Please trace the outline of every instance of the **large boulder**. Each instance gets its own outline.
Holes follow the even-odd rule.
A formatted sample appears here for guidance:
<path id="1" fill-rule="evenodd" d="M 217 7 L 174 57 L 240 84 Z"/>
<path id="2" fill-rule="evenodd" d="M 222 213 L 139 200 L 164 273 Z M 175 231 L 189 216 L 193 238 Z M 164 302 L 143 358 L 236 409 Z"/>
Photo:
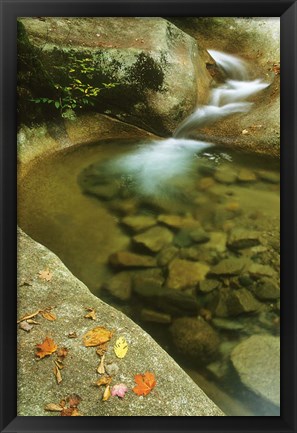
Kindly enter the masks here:
<path id="1" fill-rule="evenodd" d="M 208 95 L 209 84 L 212 79 L 206 68 L 205 59 L 209 57 L 206 52 L 199 53 L 195 40 L 163 18 L 131 18 L 127 17 L 109 18 L 58 18 L 48 17 L 40 19 L 35 17 L 19 19 L 22 30 L 22 40 L 27 42 L 21 45 L 22 55 L 29 43 L 28 50 L 33 48 L 40 62 L 38 67 L 44 71 L 39 89 L 45 91 L 44 79 L 66 86 L 74 59 L 88 59 L 88 65 L 95 69 L 88 72 L 88 82 L 95 87 L 104 87 L 102 83 L 119 83 L 116 87 L 102 90 L 95 102 L 95 109 L 162 135 L 170 134 L 176 127 L 195 107 L 197 103 L 205 103 Z M 34 82 L 35 89 L 31 92 L 35 98 L 48 96 L 44 94 L 38 94 L 38 83 Z M 86 76 L 82 74 L 76 79 L 85 80 Z M 34 73 L 35 64 L 30 74 Z"/>
<path id="2" fill-rule="evenodd" d="M 103 302 L 91 293 L 85 285 L 75 278 L 55 254 L 34 241 L 20 230 L 18 238 L 18 318 L 52 307 L 50 314 L 44 317 L 40 314 L 35 319 L 39 325 L 21 321 L 18 330 L 18 406 L 17 411 L 19 416 L 59 416 L 58 412 L 46 412 L 43 407 L 51 403 L 59 404 L 60 400 L 77 393 L 82 399 L 78 409 L 83 416 L 220 416 L 224 415 L 221 411 L 174 361 L 149 335 L 123 314 Z M 105 355 L 105 369 L 112 377 L 112 384 L 125 383 L 129 390 L 122 401 L 117 397 L 112 397 L 107 401 L 102 401 L 103 388 L 95 385 L 101 375 L 96 372 L 100 361 L 95 347 L 86 347 L 83 342 L 83 336 L 90 330 L 99 326 L 114 332 Z M 58 385 L 54 372 L 58 358 L 56 353 L 39 360 L 35 355 L 36 345 L 42 343 L 46 337 L 52 338 L 59 348 L 67 347 L 68 353 L 63 362 L 64 368 L 60 371 L 63 381 Z M 144 397 L 137 396 L 131 389 L 135 386 L 134 375 L 150 371 L 155 374 L 157 383 L 151 393 Z M 116 357 L 113 348 L 115 341 L 121 336 L 125 338 L 129 346 L 127 354 L 122 360 Z M 87 307 L 96 310 L 95 320 L 84 317 L 88 312 Z M 56 320 L 52 320 L 55 313 Z"/>
<path id="3" fill-rule="evenodd" d="M 280 340 L 278 336 L 264 335 L 253 335 L 235 347 L 231 354 L 231 360 L 240 377 L 241 381 L 249 388 L 257 394 L 276 405 L 280 406 Z"/>

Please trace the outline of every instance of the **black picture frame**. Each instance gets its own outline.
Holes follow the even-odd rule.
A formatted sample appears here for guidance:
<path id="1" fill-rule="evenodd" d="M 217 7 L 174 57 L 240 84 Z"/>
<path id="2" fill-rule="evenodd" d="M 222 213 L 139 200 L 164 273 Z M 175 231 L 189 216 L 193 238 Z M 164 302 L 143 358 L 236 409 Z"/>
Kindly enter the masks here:
<path id="1" fill-rule="evenodd" d="M 60 1 L 16 0 L 1 0 L 1 136 L 1 266 L 0 270 L 1 282 L 1 432 L 96 432 L 153 432 L 157 433 L 166 431 L 229 432 L 296 432 L 296 363 L 296 314 L 297 310 L 296 295 L 296 174 L 297 160 L 296 156 L 297 92 L 297 3 L 292 1 L 263 0 L 259 2 L 253 0 L 247 1 L 177 0 L 124 1 L 117 0 L 97 1 L 64 0 Z M 96 417 L 67 418 L 55 417 L 16 417 L 17 384 L 16 379 L 16 334 L 15 330 L 17 297 L 16 292 L 17 252 L 16 229 L 17 222 L 16 187 L 16 22 L 17 16 L 195 16 L 243 16 L 268 17 L 272 16 L 281 18 L 281 235 L 281 285 L 282 295 L 281 314 L 282 318 L 281 333 L 281 415 L 277 417 L 176 417 L 146 417 L 145 421 L 140 417 L 127 417 L 101 418 L 99 422 Z"/>

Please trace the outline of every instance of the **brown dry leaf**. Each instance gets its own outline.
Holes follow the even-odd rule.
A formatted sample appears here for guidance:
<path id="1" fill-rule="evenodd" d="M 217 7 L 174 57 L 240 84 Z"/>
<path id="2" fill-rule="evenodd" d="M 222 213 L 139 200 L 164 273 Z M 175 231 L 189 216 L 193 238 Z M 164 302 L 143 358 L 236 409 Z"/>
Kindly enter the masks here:
<path id="1" fill-rule="evenodd" d="M 50 282 L 48 281 L 51 281 L 53 274 L 49 271 L 48 267 L 47 269 L 40 271 L 39 270 L 39 275 L 38 275 L 40 279 Z"/>
<path id="2" fill-rule="evenodd" d="M 58 386 L 62 381 L 62 378 L 60 370 L 57 366 L 55 366 L 54 371 L 54 372 Z"/>
<path id="3" fill-rule="evenodd" d="M 111 383 L 112 379 L 110 376 L 102 376 L 96 383 L 97 386 L 99 387 L 105 385 L 109 385 Z"/>
<path id="4" fill-rule="evenodd" d="M 63 408 L 63 409 L 60 414 L 60 416 L 72 416 L 72 414 L 75 408 Z"/>
<path id="5" fill-rule="evenodd" d="M 43 315 L 41 316 L 47 320 L 51 321 L 55 321 L 56 319 L 56 315 L 47 310 L 42 310 L 41 312 L 40 310 L 40 314 Z"/>
<path id="6" fill-rule="evenodd" d="M 88 313 L 83 317 L 88 318 L 94 320 L 96 320 L 96 313 L 94 309 L 90 307 L 86 308 L 86 310 L 90 312 Z"/>
<path id="7" fill-rule="evenodd" d="M 37 350 L 36 355 L 37 356 L 41 359 L 45 357 L 46 356 L 50 355 L 56 351 L 57 350 L 57 346 L 53 340 L 51 338 L 47 337 L 46 337 L 42 344 L 37 344 L 36 347 Z"/>
<path id="8" fill-rule="evenodd" d="M 54 403 L 51 403 L 47 404 L 44 408 L 44 410 L 54 412 L 61 412 L 63 409 L 64 408 L 60 405 Z"/>
<path id="9" fill-rule="evenodd" d="M 102 399 L 102 401 L 106 401 L 109 400 L 109 399 L 111 396 L 110 386 L 108 385 L 107 385 L 104 392 Z"/>
<path id="10" fill-rule="evenodd" d="M 69 405 L 71 408 L 76 407 L 79 405 L 82 399 L 79 395 L 75 394 L 70 395 L 67 399 L 66 399 L 69 404 Z"/>
<path id="11" fill-rule="evenodd" d="M 27 332 L 30 332 L 33 327 L 34 326 L 30 324 L 26 321 L 22 321 L 19 325 L 19 328 L 22 329 Z"/>
<path id="12" fill-rule="evenodd" d="M 64 366 L 62 362 L 63 361 L 57 360 L 55 361 L 54 361 L 56 366 L 60 369 L 60 370 L 64 368 Z"/>
<path id="13" fill-rule="evenodd" d="M 77 408 L 70 408 L 72 409 L 72 413 L 71 416 L 82 416 L 82 415 L 78 410 Z"/>
<path id="14" fill-rule="evenodd" d="M 19 323 L 26 320 L 30 319 L 38 315 L 40 311 L 41 310 L 36 310 L 38 311 L 33 312 L 35 313 L 27 314 L 17 321 L 17 323 Z"/>
<path id="15" fill-rule="evenodd" d="M 86 333 L 83 338 L 84 345 L 87 347 L 91 347 L 100 345 L 110 340 L 113 334 L 112 332 L 103 327 L 98 327 L 94 328 Z"/>
<path id="16" fill-rule="evenodd" d="M 103 354 L 101 358 L 100 363 L 97 369 L 97 371 L 99 374 L 103 374 L 105 373 L 105 369 L 104 364 L 105 354 Z"/>
<path id="17" fill-rule="evenodd" d="M 106 343 L 102 343 L 104 344 L 99 345 L 96 351 L 96 352 L 99 356 L 103 356 L 107 350 L 108 346 L 108 344 Z"/>
<path id="18" fill-rule="evenodd" d="M 59 404 L 63 409 L 66 405 L 66 400 L 64 399 L 62 399 Z"/>
<path id="19" fill-rule="evenodd" d="M 64 347 L 63 348 L 59 348 L 57 351 L 57 355 L 58 357 L 63 359 L 67 356 L 68 352 L 68 349 Z"/>
<path id="20" fill-rule="evenodd" d="M 76 332 L 72 332 L 68 334 L 68 338 L 77 338 L 77 336 Z"/>

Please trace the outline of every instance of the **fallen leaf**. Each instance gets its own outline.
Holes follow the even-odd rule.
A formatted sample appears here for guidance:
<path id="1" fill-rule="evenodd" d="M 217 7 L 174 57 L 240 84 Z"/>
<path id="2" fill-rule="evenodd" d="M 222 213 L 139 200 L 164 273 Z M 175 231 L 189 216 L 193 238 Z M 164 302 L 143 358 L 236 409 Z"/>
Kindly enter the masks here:
<path id="1" fill-rule="evenodd" d="M 19 325 L 19 328 L 22 329 L 27 332 L 30 332 L 33 327 L 34 326 L 30 324 L 26 321 L 22 321 Z"/>
<path id="2" fill-rule="evenodd" d="M 57 351 L 57 355 L 58 357 L 63 359 L 67 356 L 68 352 L 68 349 L 64 347 L 63 348 L 59 348 Z"/>
<path id="3" fill-rule="evenodd" d="M 241 133 L 244 135 L 248 134 L 250 132 L 246 129 L 244 129 L 244 131 L 243 129 Z"/>
<path id="4" fill-rule="evenodd" d="M 54 372 L 58 386 L 62 381 L 62 378 L 60 370 L 60 368 L 56 365 L 54 369 Z"/>
<path id="5" fill-rule="evenodd" d="M 107 330 L 106 328 L 102 327 L 98 327 L 94 328 L 86 333 L 84 337 L 83 336 L 84 345 L 87 347 L 97 346 L 110 340 L 113 334 L 112 332 Z"/>
<path id="6" fill-rule="evenodd" d="M 40 323 L 32 319 L 27 319 L 27 322 L 30 324 L 39 325 Z"/>
<path id="7" fill-rule="evenodd" d="M 77 336 L 76 332 L 72 332 L 68 334 L 68 338 L 77 338 Z"/>
<path id="8" fill-rule="evenodd" d="M 103 354 L 101 358 L 100 363 L 97 369 L 97 372 L 100 374 L 104 374 L 105 372 L 104 362 L 105 354 Z"/>
<path id="9" fill-rule="evenodd" d="M 156 381 L 154 373 L 148 372 L 147 372 L 143 374 L 138 374 L 134 376 L 134 379 L 137 385 L 133 388 L 133 392 L 140 396 L 141 395 L 146 395 L 155 387 L 156 383 Z"/>
<path id="10" fill-rule="evenodd" d="M 51 321 L 55 321 L 56 319 L 56 315 L 47 310 L 41 310 L 40 313 L 44 319 L 45 318 L 47 320 Z"/>
<path id="11" fill-rule="evenodd" d="M 63 362 L 59 360 L 55 360 L 57 361 L 54 361 L 56 366 L 60 369 L 60 370 L 64 368 Z"/>
<path id="12" fill-rule="evenodd" d="M 17 323 L 19 323 L 26 320 L 30 319 L 38 315 L 40 311 L 41 310 L 36 310 L 38 311 L 33 312 L 35 313 L 27 314 L 17 321 Z"/>
<path id="13" fill-rule="evenodd" d="M 59 404 L 63 409 L 66 405 L 66 400 L 64 399 L 62 399 Z"/>
<path id="14" fill-rule="evenodd" d="M 51 281 L 52 277 L 53 274 L 50 272 L 48 268 L 47 269 L 40 271 L 39 272 L 39 278 L 43 280 L 50 281 Z"/>
<path id="15" fill-rule="evenodd" d="M 78 410 L 75 408 L 69 407 L 71 408 L 63 408 L 63 409 L 60 414 L 60 416 L 73 416 L 73 411 L 74 413 L 75 409 Z M 74 416 L 78 416 L 76 415 L 74 415 Z"/>
<path id="16" fill-rule="evenodd" d="M 57 404 L 51 403 L 47 404 L 44 408 L 44 410 L 48 411 L 57 412 L 61 412 L 63 409 L 63 407 Z"/>
<path id="17" fill-rule="evenodd" d="M 66 401 L 70 404 L 69 405 L 71 408 L 76 407 L 79 405 L 82 399 L 79 395 L 75 394 L 73 394 L 68 397 L 67 397 Z"/>
<path id="18" fill-rule="evenodd" d="M 128 390 L 128 388 L 125 384 L 121 383 L 121 384 L 114 385 L 112 388 L 111 393 L 112 396 L 117 396 L 121 398 L 123 398 Z"/>
<path id="19" fill-rule="evenodd" d="M 119 358 L 123 358 L 125 357 L 128 350 L 128 345 L 124 337 L 119 337 L 116 342 L 114 346 L 114 351 L 117 357 Z"/>
<path id="20" fill-rule="evenodd" d="M 78 410 L 77 408 L 70 408 L 73 409 L 71 416 L 82 416 L 82 415 Z"/>
<path id="21" fill-rule="evenodd" d="M 96 383 L 97 386 L 99 387 L 105 385 L 109 385 L 111 383 L 112 379 L 110 376 L 102 376 Z"/>
<path id="22" fill-rule="evenodd" d="M 83 317 L 88 318 L 94 320 L 96 320 L 96 313 L 94 309 L 90 307 L 86 308 L 86 310 L 90 312 L 88 313 Z"/>
<path id="23" fill-rule="evenodd" d="M 107 350 L 108 346 L 107 343 L 102 343 L 104 344 L 99 345 L 97 348 L 96 352 L 99 356 L 103 356 Z"/>
<path id="24" fill-rule="evenodd" d="M 37 356 L 41 359 L 45 357 L 46 356 L 50 355 L 56 351 L 57 350 L 57 346 L 53 340 L 50 338 L 48 337 L 47 336 L 42 344 L 37 344 L 36 347 L 37 350 L 36 355 Z"/>
<path id="25" fill-rule="evenodd" d="M 108 385 L 107 385 L 104 392 L 102 399 L 102 401 L 107 401 L 111 396 L 110 386 Z"/>

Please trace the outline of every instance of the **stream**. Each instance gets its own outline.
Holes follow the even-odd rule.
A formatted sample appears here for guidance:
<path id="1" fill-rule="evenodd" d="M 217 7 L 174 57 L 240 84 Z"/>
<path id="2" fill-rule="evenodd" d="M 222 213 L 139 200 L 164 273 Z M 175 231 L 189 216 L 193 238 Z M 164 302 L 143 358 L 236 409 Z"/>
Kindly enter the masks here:
<path id="1" fill-rule="evenodd" d="M 200 107 L 180 124 L 172 138 L 161 140 L 106 140 L 62 152 L 34 164 L 20 184 L 18 190 L 18 215 L 20 227 L 34 239 L 55 252 L 76 277 L 85 283 L 93 293 L 129 316 L 155 338 L 160 344 L 227 415 L 279 416 L 279 407 L 251 391 L 243 385 L 231 361 L 232 350 L 241 341 L 252 335 L 279 335 L 279 227 L 280 221 L 279 160 L 228 149 L 206 142 L 188 138 L 193 130 L 235 113 L 243 113 L 253 108 L 246 99 L 267 87 L 268 83 L 249 79 L 246 65 L 236 57 L 209 51 L 226 76 L 225 82 L 212 91 L 208 105 Z M 199 355 L 191 353 L 191 334 L 188 345 L 182 344 L 171 326 L 180 319 L 195 320 L 198 316 L 216 333 L 216 348 L 210 347 Z M 244 294 L 244 299 L 234 303 L 237 293 Z M 231 271 L 237 264 L 242 263 L 239 271 Z M 200 269 L 194 268 L 198 262 Z"/>

